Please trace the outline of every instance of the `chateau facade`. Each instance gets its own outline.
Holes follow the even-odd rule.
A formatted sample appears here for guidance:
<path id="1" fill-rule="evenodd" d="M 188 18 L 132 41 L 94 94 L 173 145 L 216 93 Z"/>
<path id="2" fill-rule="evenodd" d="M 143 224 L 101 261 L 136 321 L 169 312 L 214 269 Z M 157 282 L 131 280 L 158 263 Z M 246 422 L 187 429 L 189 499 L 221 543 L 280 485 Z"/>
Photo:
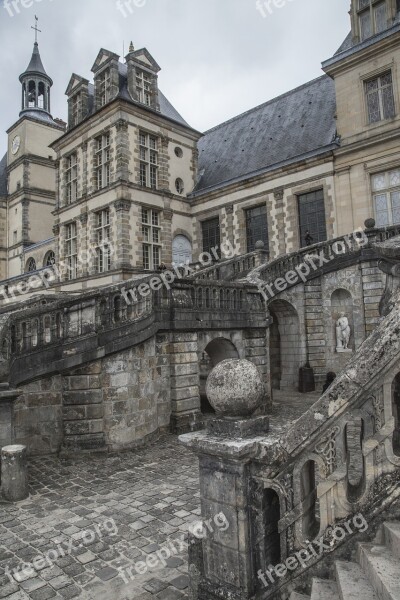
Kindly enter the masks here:
<path id="1" fill-rule="evenodd" d="M 374 218 L 378 227 L 400 223 L 400 153 L 397 134 L 400 117 L 400 35 L 399 6 L 396 0 L 353 0 L 351 8 L 351 32 L 332 59 L 323 62 L 323 76 L 201 134 L 189 126 L 157 87 L 160 68 L 147 49 L 135 50 L 132 44 L 123 63 L 117 54 L 101 49 L 92 68 L 94 84 L 74 73 L 67 87 L 68 125 L 51 117 L 50 93 L 52 83 L 43 66 L 36 42 L 29 67 L 20 77 L 22 88 L 22 109 L 18 121 L 8 129 L 8 150 L 0 165 L 0 274 L 7 291 L 28 275 L 55 263 L 64 265 L 60 280 L 51 284 L 54 290 L 74 291 L 139 277 L 164 265 L 198 261 L 200 255 L 229 240 L 238 255 L 253 251 L 260 240 L 272 259 L 306 246 L 307 231 L 315 243 L 358 230 L 367 218 Z"/>

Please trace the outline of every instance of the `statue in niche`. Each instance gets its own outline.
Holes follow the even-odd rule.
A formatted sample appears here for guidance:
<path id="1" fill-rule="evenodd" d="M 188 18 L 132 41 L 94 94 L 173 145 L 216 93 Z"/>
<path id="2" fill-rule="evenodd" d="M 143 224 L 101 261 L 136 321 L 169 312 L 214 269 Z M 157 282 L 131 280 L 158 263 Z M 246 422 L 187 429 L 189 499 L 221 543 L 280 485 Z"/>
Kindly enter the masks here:
<path id="1" fill-rule="evenodd" d="M 340 353 L 341 352 L 351 352 L 351 349 L 348 348 L 349 342 L 350 340 L 351 330 L 348 319 L 343 312 L 339 314 L 339 317 L 336 323 L 336 332 L 337 344 L 336 351 Z"/>

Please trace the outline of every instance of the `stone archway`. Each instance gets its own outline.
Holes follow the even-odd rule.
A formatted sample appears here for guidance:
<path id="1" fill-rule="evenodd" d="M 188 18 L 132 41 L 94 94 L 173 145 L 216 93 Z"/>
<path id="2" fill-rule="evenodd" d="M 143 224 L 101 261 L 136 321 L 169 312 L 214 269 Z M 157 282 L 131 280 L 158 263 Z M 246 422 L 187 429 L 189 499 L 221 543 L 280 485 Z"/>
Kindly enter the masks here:
<path id="1" fill-rule="evenodd" d="M 272 389 L 298 389 L 299 368 L 303 364 L 305 359 L 300 334 L 300 324 L 298 314 L 293 305 L 284 300 L 275 300 L 268 305 L 273 321 L 269 331 L 270 347 L 270 368 Z"/>
<path id="2" fill-rule="evenodd" d="M 231 358 L 236 359 L 240 358 L 238 350 L 231 340 L 224 338 L 217 338 L 208 343 L 208 344 L 205 348 L 200 361 L 200 390 L 201 410 L 203 414 L 212 414 L 214 411 L 209 402 L 206 395 L 205 388 L 208 375 L 215 366 L 224 360 Z"/>

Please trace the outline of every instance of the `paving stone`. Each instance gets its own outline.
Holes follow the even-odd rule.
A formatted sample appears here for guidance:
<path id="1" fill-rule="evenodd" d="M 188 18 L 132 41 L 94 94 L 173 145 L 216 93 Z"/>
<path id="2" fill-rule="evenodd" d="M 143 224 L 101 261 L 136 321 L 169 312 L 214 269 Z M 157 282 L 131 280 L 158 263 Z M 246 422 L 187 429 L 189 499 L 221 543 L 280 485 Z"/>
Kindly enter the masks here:
<path id="1" fill-rule="evenodd" d="M 119 575 L 119 572 L 115 569 L 111 567 L 106 567 L 98 571 L 96 571 L 96 576 L 103 581 L 107 581 Z"/>
<path id="2" fill-rule="evenodd" d="M 55 597 L 56 596 L 56 592 L 50 587 L 46 585 L 46 586 L 41 588 L 38 590 L 31 592 L 30 595 L 31 600 L 49 600 Z"/>
<path id="3" fill-rule="evenodd" d="M 189 579 L 186 575 L 182 575 L 170 581 L 170 585 L 180 590 L 183 590 L 189 587 Z"/>
<path id="4" fill-rule="evenodd" d="M 76 584 L 63 588 L 59 591 L 60 595 L 67 600 L 69 600 L 80 596 L 81 594 L 81 590 Z"/>
<path id="5" fill-rule="evenodd" d="M 175 588 L 169 587 L 159 593 L 156 597 L 160 600 L 179 600 L 185 598 L 185 595 L 180 591 Z"/>
<path id="6" fill-rule="evenodd" d="M 144 589 L 152 594 L 156 594 L 168 587 L 168 583 L 165 583 L 165 582 L 155 578 L 149 581 L 143 585 Z"/>

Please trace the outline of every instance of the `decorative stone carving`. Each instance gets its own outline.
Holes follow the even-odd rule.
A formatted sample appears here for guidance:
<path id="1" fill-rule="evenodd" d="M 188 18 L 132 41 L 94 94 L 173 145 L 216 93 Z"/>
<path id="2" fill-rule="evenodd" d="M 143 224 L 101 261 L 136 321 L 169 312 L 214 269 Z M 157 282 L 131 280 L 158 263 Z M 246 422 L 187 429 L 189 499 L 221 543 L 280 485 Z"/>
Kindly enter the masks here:
<path id="1" fill-rule="evenodd" d="M 114 206 L 116 211 L 128 211 L 130 210 L 131 202 L 127 200 L 118 200 L 114 202 Z"/>
<path id="2" fill-rule="evenodd" d="M 337 426 L 332 429 L 329 432 L 318 446 L 316 446 L 315 450 L 324 460 L 325 465 L 326 469 L 326 475 L 330 475 L 335 471 L 338 461 L 340 457 L 340 453 L 337 448 L 336 443 L 336 437 L 340 432 L 340 428 Z"/>
<path id="3" fill-rule="evenodd" d="M 83 225 L 87 224 L 88 218 L 88 213 L 86 212 L 87 213 L 82 213 L 79 217 L 81 224 Z"/>
<path id="4" fill-rule="evenodd" d="M 293 474 L 287 473 L 282 480 L 282 486 L 284 490 L 284 494 L 286 499 L 286 508 L 289 513 L 293 509 L 294 503 L 293 477 Z"/>
<path id="5" fill-rule="evenodd" d="M 351 352 L 352 350 L 348 348 L 348 345 L 350 340 L 351 330 L 348 319 L 343 311 L 339 316 L 339 318 L 336 323 L 336 332 L 337 344 L 336 351 L 339 353 L 347 352 Z"/>
<path id="6" fill-rule="evenodd" d="M 372 404 L 374 409 L 374 433 L 378 433 L 385 424 L 384 405 L 383 394 L 380 390 L 377 395 L 371 397 Z"/>

